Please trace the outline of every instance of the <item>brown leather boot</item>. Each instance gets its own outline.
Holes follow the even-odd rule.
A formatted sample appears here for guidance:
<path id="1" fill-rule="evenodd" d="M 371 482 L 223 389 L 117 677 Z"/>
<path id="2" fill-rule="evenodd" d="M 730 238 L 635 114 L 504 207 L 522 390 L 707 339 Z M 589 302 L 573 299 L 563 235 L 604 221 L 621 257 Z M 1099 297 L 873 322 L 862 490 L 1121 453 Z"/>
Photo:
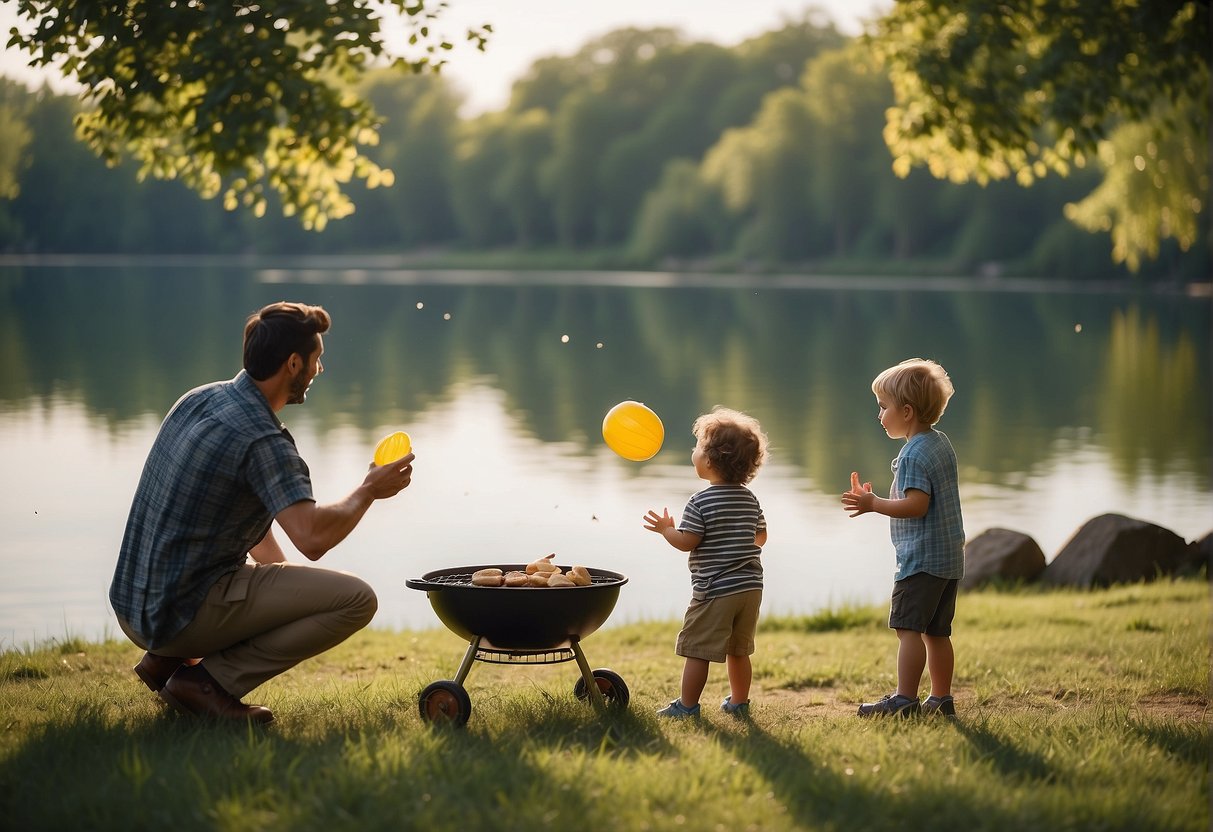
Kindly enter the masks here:
<path id="1" fill-rule="evenodd" d="M 218 720 L 242 720 L 265 724 L 273 721 L 274 717 L 270 709 L 257 705 L 246 705 L 222 688 L 201 665 L 180 667 L 158 693 L 172 707 L 183 714 Z"/>
<path id="2" fill-rule="evenodd" d="M 177 669 L 181 667 L 186 659 L 175 657 L 163 656 L 147 652 L 133 669 L 138 676 L 152 692 L 159 692 Z"/>

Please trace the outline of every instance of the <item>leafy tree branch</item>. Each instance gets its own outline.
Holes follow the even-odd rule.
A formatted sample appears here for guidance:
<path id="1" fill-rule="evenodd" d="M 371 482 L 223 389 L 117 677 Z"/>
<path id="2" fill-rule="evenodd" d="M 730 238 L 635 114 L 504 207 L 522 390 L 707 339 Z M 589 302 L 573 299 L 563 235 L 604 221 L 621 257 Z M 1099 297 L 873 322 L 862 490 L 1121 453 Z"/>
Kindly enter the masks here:
<path id="1" fill-rule="evenodd" d="M 890 73 L 896 103 L 888 112 L 884 134 L 898 174 L 905 176 L 914 165 L 925 164 L 937 178 L 982 182 L 1013 177 L 1025 186 L 1053 171 L 1063 176 L 1097 156 L 1108 171 L 1105 186 L 1093 202 L 1070 212 L 1084 227 L 1112 231 L 1115 259 L 1135 267 L 1143 256 L 1156 256 L 1160 239 L 1174 237 L 1186 251 L 1195 238 L 1196 215 L 1207 211 L 1209 144 L 1188 136 L 1209 136 L 1210 0 L 1109 0 L 1097 4 L 1075 0 L 900 0 L 878 24 L 870 42 Z"/>
<path id="2" fill-rule="evenodd" d="M 26 50 L 33 66 L 54 66 L 81 85 L 86 109 L 77 118 L 77 133 L 111 166 L 128 154 L 140 164 L 140 176 L 181 180 L 205 198 L 221 195 L 229 210 L 244 204 L 258 216 L 265 212 L 268 192 L 276 192 L 287 215 L 298 213 L 305 228 L 318 230 L 355 209 L 344 188 L 356 177 L 371 187 L 392 184 L 393 172 L 375 165 L 363 152 L 377 142 L 380 120 L 371 105 L 351 91 L 355 81 L 371 66 L 385 63 L 414 72 L 440 69 L 453 45 L 432 27 L 447 3 L 430 0 L 298 0 L 215 2 L 208 0 L 18 0 L 18 15 L 32 25 L 28 30 L 13 29 L 8 45 Z M 466 31 L 466 39 L 482 50 L 492 29 L 486 25 Z M 399 21 L 402 33 L 392 38 L 387 24 Z"/>

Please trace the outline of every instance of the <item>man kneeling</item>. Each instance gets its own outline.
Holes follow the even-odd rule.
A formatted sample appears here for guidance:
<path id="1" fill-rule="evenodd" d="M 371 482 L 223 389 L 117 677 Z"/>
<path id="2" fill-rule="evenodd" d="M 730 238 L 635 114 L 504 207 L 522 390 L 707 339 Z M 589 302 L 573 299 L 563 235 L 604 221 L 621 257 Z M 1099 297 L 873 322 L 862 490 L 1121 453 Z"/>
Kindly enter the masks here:
<path id="1" fill-rule="evenodd" d="M 309 470 L 277 414 L 287 404 L 303 404 L 311 382 L 322 372 L 323 336 L 332 321 L 320 306 L 281 302 L 266 306 L 246 320 L 242 370 L 232 380 L 208 384 L 185 393 L 166 416 L 147 459 L 132 504 L 109 596 L 121 629 L 147 653 L 134 668 L 140 679 L 176 710 L 194 716 L 268 723 L 274 719 L 269 708 L 242 703 L 241 698 L 266 680 L 338 644 L 369 623 L 378 607 L 374 589 L 353 574 L 288 563 L 272 530 L 275 520 L 303 556 L 317 561 L 354 529 L 374 501 L 394 496 L 411 483 L 413 453 L 387 466 L 372 466 L 361 484 L 343 500 L 321 507 L 314 500 Z"/>

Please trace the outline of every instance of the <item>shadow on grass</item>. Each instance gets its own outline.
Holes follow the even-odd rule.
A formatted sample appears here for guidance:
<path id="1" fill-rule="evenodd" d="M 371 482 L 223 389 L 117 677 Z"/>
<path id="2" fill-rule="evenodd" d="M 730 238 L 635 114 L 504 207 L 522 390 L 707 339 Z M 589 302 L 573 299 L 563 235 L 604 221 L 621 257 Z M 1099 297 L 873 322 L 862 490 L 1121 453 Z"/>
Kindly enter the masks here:
<path id="1" fill-rule="evenodd" d="M 1149 721 L 1130 720 L 1130 728 L 1151 744 L 1165 752 L 1176 756 L 1187 762 L 1199 765 L 1213 763 L 1213 754 L 1210 743 L 1210 728 L 1209 723 Z"/>
<path id="2" fill-rule="evenodd" d="M 567 750 L 576 750 L 609 755 L 620 760 L 642 754 L 669 755 L 675 750 L 663 733 L 656 729 L 651 718 L 638 716 L 634 711 L 609 709 L 604 713 L 596 713 L 588 702 L 564 700 L 540 692 L 538 696 L 523 703 L 516 699 L 502 702 L 495 715 L 504 726 L 495 728 L 491 732 L 497 742 L 516 748 L 526 744 L 535 744 Z M 470 721 L 469 726 L 474 733 L 478 728 Z"/>
<path id="3" fill-rule="evenodd" d="M 739 760 L 759 773 L 798 825 L 809 828 L 832 827 L 846 828 L 857 822 L 856 807 L 870 804 L 874 797 L 868 788 L 846 777 L 844 771 L 836 770 L 823 760 L 815 759 L 803 750 L 770 734 L 752 722 L 739 722 L 736 730 L 726 730 L 712 723 L 704 722 L 704 727 L 719 743 Z"/>
<path id="4" fill-rule="evenodd" d="M 1025 821 L 1014 809 L 992 806 L 987 796 L 975 795 L 962 787 L 950 785 L 941 778 L 922 788 L 907 790 L 871 777 L 857 776 L 844 761 L 817 758 L 795 745 L 770 734 L 750 721 L 730 730 L 706 723 L 705 727 L 721 745 L 764 779 L 798 827 L 879 830 L 902 830 L 910 828 L 995 829 L 1019 829 Z M 888 725 L 877 730 L 938 730 L 944 726 Z M 1022 759 L 1009 766 L 1024 765 L 1036 772 L 1036 761 Z M 914 765 L 917 760 L 906 760 L 905 765 Z"/>
<path id="5" fill-rule="evenodd" d="M 958 732 L 967 739 L 981 759 L 987 760 L 1005 777 L 1037 783 L 1053 783 L 1056 777 L 1055 772 L 1044 758 L 1019 747 L 988 727 L 985 723 L 966 720 L 955 720 L 953 724 Z"/>
<path id="6" fill-rule="evenodd" d="M 596 715 L 588 704 L 571 700 L 503 705 L 503 712 L 463 728 L 418 723 L 416 718 L 395 719 L 391 710 L 355 727 L 345 724 L 290 725 L 291 717 L 269 727 L 200 722 L 169 711 L 115 720 L 113 708 L 92 703 L 28 731 L 0 757 L 0 814 L 11 829 L 337 829 L 480 829 L 574 828 L 584 819 L 609 828 L 613 806 L 569 778 L 556 778 L 539 762 L 550 752 L 568 754 L 570 772 L 601 757 L 616 758 L 669 753 L 668 742 L 649 722 L 625 712 Z"/>

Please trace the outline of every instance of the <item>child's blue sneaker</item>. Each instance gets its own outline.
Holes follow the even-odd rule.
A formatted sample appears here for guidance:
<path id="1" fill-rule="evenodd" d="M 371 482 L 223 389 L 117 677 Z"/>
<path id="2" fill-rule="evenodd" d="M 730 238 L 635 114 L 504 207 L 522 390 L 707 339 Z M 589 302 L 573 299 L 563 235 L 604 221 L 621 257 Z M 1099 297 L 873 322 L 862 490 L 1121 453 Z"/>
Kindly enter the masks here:
<path id="1" fill-rule="evenodd" d="M 920 710 L 921 713 L 929 715 L 936 715 L 948 717 L 955 717 L 956 715 L 954 700 L 951 695 L 946 695 L 942 697 L 937 697 L 933 695 L 921 703 Z"/>
<path id="2" fill-rule="evenodd" d="M 724 712 L 740 718 L 745 718 L 749 717 L 750 707 L 749 701 L 735 704 L 731 702 L 731 694 L 722 701 L 720 708 Z"/>
<path id="3" fill-rule="evenodd" d="M 698 703 L 692 707 L 688 708 L 682 703 L 680 699 L 675 699 L 669 703 L 669 705 L 657 711 L 658 716 L 674 718 L 679 718 L 698 717 L 700 714 L 700 706 Z"/>
<path id="4" fill-rule="evenodd" d="M 911 698 L 898 694 L 889 694 L 874 703 L 864 703 L 859 706 L 857 714 L 861 717 L 886 716 L 906 717 L 918 714 L 920 709 L 920 700 L 916 698 Z"/>

